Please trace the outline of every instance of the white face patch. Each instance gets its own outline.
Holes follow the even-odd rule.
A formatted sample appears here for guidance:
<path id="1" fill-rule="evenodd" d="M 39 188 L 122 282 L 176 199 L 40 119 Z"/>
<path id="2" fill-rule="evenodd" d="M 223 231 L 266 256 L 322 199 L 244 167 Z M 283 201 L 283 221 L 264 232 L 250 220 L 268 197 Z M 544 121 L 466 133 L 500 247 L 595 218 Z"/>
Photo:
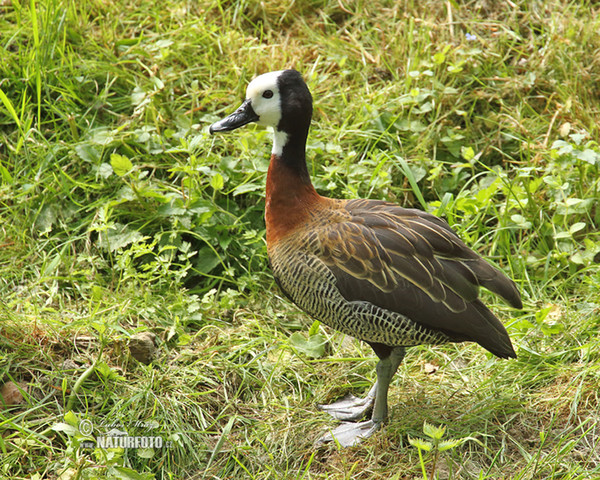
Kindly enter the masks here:
<path id="1" fill-rule="evenodd" d="M 256 123 L 263 126 L 269 126 L 275 129 L 279 123 L 282 114 L 281 109 L 281 99 L 277 84 L 277 80 L 283 71 L 277 71 L 264 74 L 257 77 L 251 81 L 247 88 L 246 95 L 246 99 L 250 99 L 253 110 L 260 117 Z"/>

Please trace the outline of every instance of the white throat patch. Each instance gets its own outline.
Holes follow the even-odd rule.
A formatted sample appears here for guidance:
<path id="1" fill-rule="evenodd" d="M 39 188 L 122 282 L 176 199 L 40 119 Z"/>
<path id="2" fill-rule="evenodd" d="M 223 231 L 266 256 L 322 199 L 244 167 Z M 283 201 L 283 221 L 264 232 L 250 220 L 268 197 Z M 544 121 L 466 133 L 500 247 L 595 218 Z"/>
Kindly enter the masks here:
<path id="1" fill-rule="evenodd" d="M 283 131 L 279 131 L 274 128 L 273 131 L 273 143 L 272 154 L 281 157 L 284 147 L 287 142 L 288 138 L 288 134 Z"/>

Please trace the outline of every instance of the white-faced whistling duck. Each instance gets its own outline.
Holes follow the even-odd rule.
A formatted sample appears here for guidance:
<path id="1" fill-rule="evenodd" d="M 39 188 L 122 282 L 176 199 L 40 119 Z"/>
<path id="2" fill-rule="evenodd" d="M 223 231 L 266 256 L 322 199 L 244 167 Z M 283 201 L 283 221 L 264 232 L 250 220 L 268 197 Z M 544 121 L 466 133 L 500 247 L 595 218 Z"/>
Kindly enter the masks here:
<path id="1" fill-rule="evenodd" d="M 515 308 L 522 308 L 521 295 L 512 281 L 465 245 L 444 220 L 419 210 L 404 208 L 384 201 L 359 199 L 341 200 L 323 197 L 317 193 L 310 180 L 305 158 L 305 148 L 312 115 L 312 97 L 300 74 L 293 69 L 264 74 L 254 79 L 247 88 L 246 99 L 234 113 L 210 126 L 210 133 L 234 130 L 251 122 L 274 128 L 274 139 L 266 183 L 266 231 L 268 255 L 274 276 L 282 291 L 298 306 L 312 317 L 341 332 L 367 342 L 379 358 L 376 369 L 377 381 L 364 399 L 350 397 L 321 408 L 344 422 L 320 441 L 336 440 L 343 446 L 355 445 L 379 429 L 388 416 L 388 385 L 405 355 L 405 348 L 421 344 L 439 344 L 468 341 L 476 342 L 500 358 L 516 357 L 511 341 L 503 325 L 478 297 L 480 285 L 499 295 Z M 366 422 L 350 423 L 361 419 L 372 406 L 372 418 Z"/>

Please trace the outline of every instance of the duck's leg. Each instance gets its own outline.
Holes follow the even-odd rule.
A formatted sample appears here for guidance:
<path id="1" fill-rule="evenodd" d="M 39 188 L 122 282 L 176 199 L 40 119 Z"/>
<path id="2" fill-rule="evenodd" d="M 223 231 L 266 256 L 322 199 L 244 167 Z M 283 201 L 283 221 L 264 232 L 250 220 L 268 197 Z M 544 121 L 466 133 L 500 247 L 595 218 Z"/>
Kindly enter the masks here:
<path id="1" fill-rule="evenodd" d="M 361 415 L 352 418 L 359 418 L 374 403 L 372 416 L 370 420 L 356 423 L 345 422 L 324 436 L 319 439 L 319 444 L 336 440 L 343 447 L 356 445 L 364 439 L 369 437 L 375 432 L 380 429 L 388 414 L 388 401 L 387 401 L 389 385 L 405 354 L 405 349 L 401 347 L 395 347 L 390 352 L 388 356 L 381 358 L 376 367 L 377 381 L 365 399 L 343 400 L 332 405 L 342 404 L 341 408 L 326 410 L 336 418 L 340 418 L 347 414 L 346 419 L 350 418 L 354 412 L 362 409 Z M 368 404 L 364 409 L 361 404 Z M 349 408 L 346 403 L 350 404 Z"/>

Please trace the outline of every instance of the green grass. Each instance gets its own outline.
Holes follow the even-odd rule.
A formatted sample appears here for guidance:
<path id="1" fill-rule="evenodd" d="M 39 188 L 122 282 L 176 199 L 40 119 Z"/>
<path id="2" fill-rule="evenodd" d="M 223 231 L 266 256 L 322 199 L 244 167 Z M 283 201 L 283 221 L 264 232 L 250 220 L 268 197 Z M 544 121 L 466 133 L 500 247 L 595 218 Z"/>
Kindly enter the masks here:
<path id="1" fill-rule="evenodd" d="M 600 115 L 599 12 L 594 2 L 468 2 L 208 1 L 121 2 L 34 0 L 0 3 L 0 383 L 16 382 L 24 399 L 19 405 L 0 408 L 0 478 L 417 479 L 434 471 L 439 479 L 600 479 L 600 235 L 600 156 L 598 119 Z M 363 394 L 374 380 L 374 359 L 369 347 L 315 324 L 310 331 L 328 339 L 324 351 L 307 348 L 298 339 L 309 334 L 310 320 L 280 296 L 268 269 L 264 239 L 263 192 L 270 147 L 268 133 L 252 126 L 227 136 L 209 137 L 207 125 L 239 106 L 248 81 L 257 74 L 292 66 L 304 73 L 316 102 L 308 152 L 309 166 L 319 192 L 328 196 L 381 198 L 423 208 L 445 217 L 467 242 L 516 280 L 524 297 L 524 311 L 512 311 L 491 295 L 483 296 L 507 326 L 519 359 L 501 362 L 474 344 L 412 348 L 390 389 L 391 419 L 384 430 L 357 448 L 315 447 L 314 440 L 335 423 L 315 407 L 349 393 Z M 131 435 L 161 436 L 165 444 L 156 450 L 83 448 L 82 419 L 91 420 L 96 437 L 119 425 Z M 128 338 L 146 330 L 157 334 L 157 359 L 145 366 L 129 356 Z M 424 423 L 446 427 L 445 438 L 462 440 L 438 455 L 417 450 L 408 439 L 427 440 Z"/>

